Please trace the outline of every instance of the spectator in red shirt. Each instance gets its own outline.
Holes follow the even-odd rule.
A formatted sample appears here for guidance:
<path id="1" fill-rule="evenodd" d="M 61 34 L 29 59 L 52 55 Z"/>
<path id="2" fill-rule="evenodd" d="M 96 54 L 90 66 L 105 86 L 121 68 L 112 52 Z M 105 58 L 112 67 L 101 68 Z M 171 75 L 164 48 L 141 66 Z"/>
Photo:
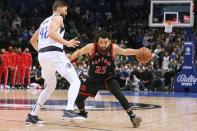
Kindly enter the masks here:
<path id="1" fill-rule="evenodd" d="M 8 76 L 8 59 L 6 55 L 5 54 L 6 50 L 3 48 L 1 51 L 1 56 L 0 54 L 2 61 L 2 65 L 0 67 L 0 82 L 1 84 L 2 77 L 4 74 L 4 79 L 3 88 L 6 88 Z"/>
<path id="2" fill-rule="evenodd" d="M 25 57 L 24 61 L 25 65 L 25 71 L 24 75 L 26 76 L 27 80 L 27 88 L 29 88 L 30 82 L 30 74 L 32 63 L 32 56 L 30 52 L 29 54 L 29 48 L 26 48 L 24 52 L 25 53 Z"/>
<path id="3" fill-rule="evenodd" d="M 17 65 L 16 63 L 17 69 L 16 75 L 17 77 L 17 86 L 20 88 L 24 88 L 24 79 L 25 67 L 24 54 L 21 50 L 21 48 L 18 48 L 17 58 L 16 62 L 17 60 Z"/>

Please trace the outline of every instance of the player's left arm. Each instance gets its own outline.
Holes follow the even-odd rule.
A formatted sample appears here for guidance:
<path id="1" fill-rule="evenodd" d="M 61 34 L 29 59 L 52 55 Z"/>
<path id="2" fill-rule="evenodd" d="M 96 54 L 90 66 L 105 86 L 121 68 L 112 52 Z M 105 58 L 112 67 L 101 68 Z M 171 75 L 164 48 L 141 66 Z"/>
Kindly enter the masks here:
<path id="1" fill-rule="evenodd" d="M 38 40 L 40 28 L 37 29 L 37 30 L 31 38 L 30 41 L 31 44 L 38 53 Z"/>
<path id="2" fill-rule="evenodd" d="M 139 50 L 137 49 L 128 49 L 130 48 L 124 49 L 122 48 L 115 44 L 113 45 L 114 47 L 113 46 L 114 50 L 113 48 L 114 54 L 115 56 L 120 55 L 126 55 L 124 56 L 132 55 L 136 55 Z"/>
<path id="3" fill-rule="evenodd" d="M 94 49 L 93 44 L 87 44 L 87 45 L 80 49 L 74 52 L 73 53 L 70 57 L 70 59 L 71 61 L 85 54 L 87 54 L 91 55 L 92 53 L 93 47 Z"/>

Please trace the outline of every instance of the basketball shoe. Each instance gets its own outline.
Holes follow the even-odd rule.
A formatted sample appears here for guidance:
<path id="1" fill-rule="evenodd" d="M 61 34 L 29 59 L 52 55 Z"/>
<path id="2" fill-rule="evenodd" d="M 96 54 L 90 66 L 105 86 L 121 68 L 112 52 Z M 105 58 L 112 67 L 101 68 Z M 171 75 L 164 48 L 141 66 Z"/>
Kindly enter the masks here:
<path id="1" fill-rule="evenodd" d="M 81 111 L 78 113 L 76 114 L 85 118 L 89 117 L 88 116 L 88 112 L 82 111 Z"/>
<path id="2" fill-rule="evenodd" d="M 36 115 L 34 116 L 30 114 L 29 113 L 26 120 L 26 124 L 37 124 L 35 123 L 40 124 L 44 123 L 44 121 L 37 117 L 39 116 Z"/>
<path id="3" fill-rule="evenodd" d="M 138 116 L 137 116 L 134 114 L 129 114 L 131 122 L 132 122 L 134 128 L 136 128 L 140 126 L 140 122 L 142 121 L 142 118 Z"/>
<path id="4" fill-rule="evenodd" d="M 64 118 L 62 119 L 67 119 L 65 118 L 70 119 L 86 119 L 84 117 L 79 115 L 75 112 L 72 110 L 64 110 L 64 113 L 62 117 Z"/>

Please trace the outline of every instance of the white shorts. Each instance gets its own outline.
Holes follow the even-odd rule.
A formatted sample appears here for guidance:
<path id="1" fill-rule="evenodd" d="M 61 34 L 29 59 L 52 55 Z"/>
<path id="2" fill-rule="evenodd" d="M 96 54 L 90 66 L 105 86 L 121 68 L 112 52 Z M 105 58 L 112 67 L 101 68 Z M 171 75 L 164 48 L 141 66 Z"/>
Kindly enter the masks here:
<path id="1" fill-rule="evenodd" d="M 56 71 L 62 76 L 67 76 L 65 75 L 71 72 L 75 72 L 75 69 L 68 58 L 66 56 L 64 52 L 52 51 L 48 51 L 50 52 L 38 53 L 38 59 L 42 69 L 42 77 L 45 79 L 50 78 L 50 77 L 55 75 Z"/>

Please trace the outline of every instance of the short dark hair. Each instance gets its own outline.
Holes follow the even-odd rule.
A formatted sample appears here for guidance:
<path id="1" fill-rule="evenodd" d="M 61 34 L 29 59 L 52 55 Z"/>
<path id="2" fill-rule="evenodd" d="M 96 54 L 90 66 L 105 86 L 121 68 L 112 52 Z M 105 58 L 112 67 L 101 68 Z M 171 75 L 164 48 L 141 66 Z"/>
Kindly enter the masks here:
<path id="1" fill-rule="evenodd" d="M 111 33 L 110 33 L 106 31 L 102 31 L 98 33 L 98 35 L 97 39 L 100 38 L 104 38 L 102 39 L 108 38 L 110 41 L 112 38 Z"/>
<path id="2" fill-rule="evenodd" d="M 52 11 L 56 11 L 58 7 L 64 7 L 64 6 L 68 7 L 68 4 L 65 2 L 60 0 L 56 0 L 53 5 L 52 9 L 54 10 Z"/>

